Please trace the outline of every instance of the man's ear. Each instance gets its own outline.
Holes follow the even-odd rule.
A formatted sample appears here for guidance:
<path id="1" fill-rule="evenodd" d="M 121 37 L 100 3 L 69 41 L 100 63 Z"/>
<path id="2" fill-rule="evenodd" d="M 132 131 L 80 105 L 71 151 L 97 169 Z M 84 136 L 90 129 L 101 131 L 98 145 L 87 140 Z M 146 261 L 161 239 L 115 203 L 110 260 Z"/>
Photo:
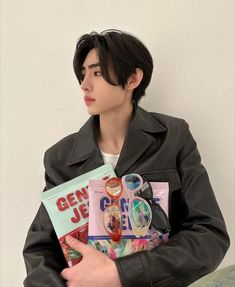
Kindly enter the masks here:
<path id="1" fill-rule="evenodd" d="M 128 90 L 133 90 L 137 87 L 138 87 L 141 82 L 141 81 L 143 77 L 143 72 L 140 68 L 136 68 L 135 74 L 134 72 L 129 78 L 128 78 L 126 86 Z"/>

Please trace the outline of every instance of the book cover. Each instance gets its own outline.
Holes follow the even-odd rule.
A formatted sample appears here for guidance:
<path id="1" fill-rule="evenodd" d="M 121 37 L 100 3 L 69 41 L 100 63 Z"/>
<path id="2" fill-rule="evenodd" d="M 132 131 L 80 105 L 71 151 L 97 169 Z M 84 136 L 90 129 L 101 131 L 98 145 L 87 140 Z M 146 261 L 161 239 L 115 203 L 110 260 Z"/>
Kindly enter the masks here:
<path id="1" fill-rule="evenodd" d="M 128 214 L 128 196 L 124 189 L 119 202 L 122 212 L 122 219 L 123 223 L 122 230 L 122 238 L 120 243 L 112 241 L 105 230 L 103 222 L 103 212 L 107 206 L 112 203 L 110 198 L 105 191 L 105 182 L 101 180 L 89 180 L 89 216 L 88 239 L 88 244 L 93 246 L 97 249 L 104 253 L 112 259 L 130 254 L 142 250 L 149 250 L 158 245 L 168 241 L 168 234 L 163 234 L 151 227 L 146 237 L 136 238 L 132 230 Z M 157 203 L 158 202 L 168 217 L 168 206 L 169 186 L 168 182 L 151 182 L 153 193 L 153 197 Z"/>
<path id="2" fill-rule="evenodd" d="M 60 243 L 62 250 L 67 262 L 68 266 L 72 266 L 78 263 L 81 259 L 81 254 L 68 246 L 65 241 L 65 237 L 69 234 L 84 243 L 87 243 L 88 237 L 88 231 L 89 209 L 88 204 L 89 196 L 88 183 L 90 179 L 97 179 L 104 180 L 115 176 L 113 168 L 111 164 L 106 164 L 100 167 L 55 187 L 42 193 L 41 198 L 44 205 L 48 213 Z"/>

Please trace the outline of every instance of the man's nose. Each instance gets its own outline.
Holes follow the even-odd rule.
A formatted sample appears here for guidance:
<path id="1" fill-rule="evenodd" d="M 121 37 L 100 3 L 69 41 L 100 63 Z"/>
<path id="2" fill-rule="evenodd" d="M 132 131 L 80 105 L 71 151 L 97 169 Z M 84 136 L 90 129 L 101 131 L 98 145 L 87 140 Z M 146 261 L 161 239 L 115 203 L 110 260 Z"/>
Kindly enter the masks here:
<path id="1" fill-rule="evenodd" d="M 84 77 L 81 84 L 81 89 L 84 90 L 91 90 L 91 81 L 89 75 L 84 75 Z"/>

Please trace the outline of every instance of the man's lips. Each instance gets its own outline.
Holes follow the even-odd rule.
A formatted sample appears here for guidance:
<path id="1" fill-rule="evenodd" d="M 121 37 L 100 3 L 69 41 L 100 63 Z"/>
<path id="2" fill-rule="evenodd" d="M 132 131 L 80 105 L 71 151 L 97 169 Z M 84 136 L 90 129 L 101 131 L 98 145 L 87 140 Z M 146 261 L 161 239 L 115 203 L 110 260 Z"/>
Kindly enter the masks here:
<path id="1" fill-rule="evenodd" d="M 95 99 L 89 96 L 84 96 L 84 100 L 86 104 L 90 104 L 96 101 L 95 100 Z"/>

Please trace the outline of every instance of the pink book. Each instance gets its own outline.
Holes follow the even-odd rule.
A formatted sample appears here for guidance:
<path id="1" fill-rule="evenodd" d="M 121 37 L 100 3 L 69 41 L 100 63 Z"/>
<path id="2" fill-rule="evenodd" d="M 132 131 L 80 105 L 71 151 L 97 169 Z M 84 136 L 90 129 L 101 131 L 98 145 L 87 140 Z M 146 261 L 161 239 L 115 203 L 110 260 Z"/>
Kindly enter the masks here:
<path id="1" fill-rule="evenodd" d="M 124 189 L 119 202 L 122 212 L 123 225 L 122 230 L 122 238 L 120 243 L 112 241 L 105 230 L 103 223 L 103 212 L 106 207 L 111 204 L 111 199 L 107 196 L 104 188 L 105 186 L 105 180 L 90 179 L 89 182 L 89 215 L 88 238 L 88 244 L 91 245 L 102 252 L 106 254 L 112 259 L 119 257 L 125 256 L 134 252 L 145 250 L 149 250 L 158 245 L 167 241 L 168 241 L 168 234 L 162 234 L 151 226 L 151 228 L 146 236 L 141 238 L 136 238 L 132 231 L 130 221 L 128 217 L 128 196 Z M 159 203 L 162 208 L 168 216 L 168 206 L 169 186 L 168 182 L 150 182 L 153 190 L 153 197 L 157 203 Z"/>

